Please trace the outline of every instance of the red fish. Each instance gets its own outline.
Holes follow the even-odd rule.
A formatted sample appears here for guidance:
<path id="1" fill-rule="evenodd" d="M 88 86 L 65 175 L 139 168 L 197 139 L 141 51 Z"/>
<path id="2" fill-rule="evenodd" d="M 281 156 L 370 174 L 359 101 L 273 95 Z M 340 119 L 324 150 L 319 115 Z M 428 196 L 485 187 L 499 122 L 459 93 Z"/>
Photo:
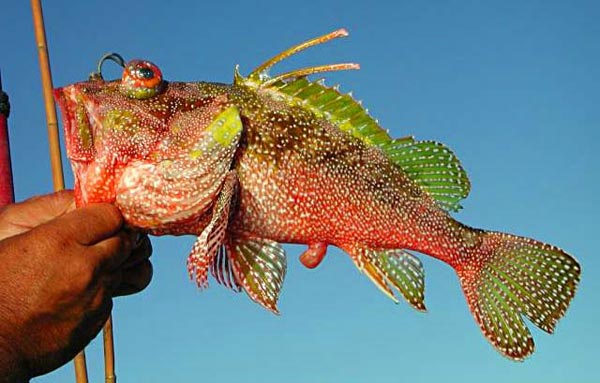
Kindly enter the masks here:
<path id="1" fill-rule="evenodd" d="M 231 288 L 246 291 L 250 298 L 274 312 L 287 267 L 282 242 L 309 245 L 299 260 L 310 269 L 320 264 L 329 246 L 336 246 L 347 252 L 357 267 L 394 301 L 396 291 L 415 308 L 424 312 L 424 271 L 421 263 L 409 249 L 443 260 L 456 270 L 472 313 L 487 339 L 505 356 L 519 361 L 534 352 L 534 343 L 523 317 L 550 334 L 566 311 L 580 279 L 579 262 L 559 248 L 532 239 L 469 227 L 453 219 L 450 212 L 460 208 L 459 202 L 469 194 L 470 182 L 457 157 L 443 144 L 406 137 L 393 140 L 352 96 L 307 79 L 308 74 L 359 67 L 355 64 L 326 65 L 270 76 L 268 71 L 276 63 L 300 50 L 347 34 L 343 29 L 290 48 L 268 61 L 244 78 L 236 68 L 233 84 L 165 82 L 157 65 L 139 59 L 126 64 L 122 80 L 104 81 L 98 74 L 89 80 L 57 89 L 55 94 L 62 111 L 68 154 L 73 166 L 78 205 L 107 201 L 119 207 L 130 226 L 157 235 L 196 234 L 198 238 L 188 259 L 188 270 L 200 287 L 206 287 L 210 271 L 217 281 Z"/>

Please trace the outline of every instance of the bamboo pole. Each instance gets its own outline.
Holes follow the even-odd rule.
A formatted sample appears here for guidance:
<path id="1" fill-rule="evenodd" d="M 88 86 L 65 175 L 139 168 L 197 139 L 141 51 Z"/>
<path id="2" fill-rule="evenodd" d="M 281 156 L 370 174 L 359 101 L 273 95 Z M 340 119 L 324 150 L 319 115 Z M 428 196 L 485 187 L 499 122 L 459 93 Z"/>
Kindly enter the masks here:
<path id="1" fill-rule="evenodd" d="M 47 121 L 47 131 L 49 143 L 50 157 L 54 190 L 57 191 L 64 189 L 64 181 L 56 111 L 52 93 L 53 88 L 46 39 L 42 10 L 40 0 L 31 0 L 33 18 L 35 35 L 39 59 L 45 109 Z M 88 383 L 88 378 L 85 354 L 83 349 L 74 359 L 75 374 L 77 383 Z"/>
<path id="2" fill-rule="evenodd" d="M 103 336 L 104 346 L 105 373 L 105 383 L 116 383 L 115 367 L 114 350 L 113 332 L 112 323 L 112 316 L 109 316 L 104 328 Z"/>
<path id="3" fill-rule="evenodd" d="M 47 130 L 49 142 L 50 157 L 53 180 L 54 190 L 57 191 L 64 189 L 64 181 L 60 145 L 56 111 L 52 93 L 53 89 L 44 24 L 40 0 L 31 0 L 35 34 L 38 52 L 42 85 L 43 89 L 44 103 L 47 120 Z"/>

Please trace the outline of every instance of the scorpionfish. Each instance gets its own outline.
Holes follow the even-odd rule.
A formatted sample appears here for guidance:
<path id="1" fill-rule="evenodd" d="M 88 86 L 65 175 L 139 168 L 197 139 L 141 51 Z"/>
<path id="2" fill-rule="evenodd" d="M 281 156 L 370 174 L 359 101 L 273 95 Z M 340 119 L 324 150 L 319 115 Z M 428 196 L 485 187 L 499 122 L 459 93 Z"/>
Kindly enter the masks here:
<path id="1" fill-rule="evenodd" d="M 146 60 L 123 61 L 118 55 L 107 56 L 125 67 L 121 80 L 104 81 L 99 71 L 88 80 L 54 90 L 62 113 L 67 151 L 74 172 L 76 201 L 79 206 L 103 201 L 117 205 L 129 226 L 154 235 L 198 235 L 186 265 L 191 276 L 201 288 L 207 287 L 209 273 L 221 284 L 238 291 L 245 291 L 251 299 L 275 313 L 287 265 L 282 242 L 308 245 L 299 260 L 310 269 L 320 265 L 329 246 L 336 246 L 348 254 L 357 268 L 395 302 L 400 295 L 417 310 L 424 311 L 424 269 L 411 250 L 431 256 L 449 264 L 457 273 L 472 315 L 489 342 L 504 356 L 520 361 L 534 352 L 534 342 L 523 318 L 551 334 L 573 298 L 582 272 L 577 261 L 558 247 L 520 236 L 472 228 L 453 219 L 450 213 L 458 209 L 471 188 L 468 176 L 454 153 L 442 143 L 408 137 L 393 139 L 352 96 L 307 77 L 314 73 L 358 68 L 357 64 L 347 63 L 309 67 L 271 76 L 268 71 L 278 62 L 306 48 L 348 35 L 344 28 L 293 47 L 271 58 L 244 78 L 236 66 L 233 84 L 202 82 L 167 82 L 157 66 Z"/>

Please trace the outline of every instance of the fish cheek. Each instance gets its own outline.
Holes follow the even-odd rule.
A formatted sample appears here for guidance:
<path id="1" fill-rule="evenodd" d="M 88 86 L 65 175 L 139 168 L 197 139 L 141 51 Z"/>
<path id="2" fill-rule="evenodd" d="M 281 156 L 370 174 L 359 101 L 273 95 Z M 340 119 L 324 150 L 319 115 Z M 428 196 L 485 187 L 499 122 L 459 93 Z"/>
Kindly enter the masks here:
<path id="1" fill-rule="evenodd" d="M 161 123 L 155 120 L 139 115 L 128 109 L 121 109 L 116 108 L 107 110 L 101 117 L 100 124 L 95 130 L 94 135 L 94 144 L 96 151 L 99 156 L 104 156 L 114 157 L 117 163 L 124 163 L 136 158 L 144 158 L 152 151 L 160 133 L 163 129 Z"/>
<path id="2" fill-rule="evenodd" d="M 210 103 L 198 108 L 189 110 L 181 110 L 174 114 L 169 123 L 168 130 L 159 144 L 159 150 L 164 153 L 169 157 L 186 153 L 192 151 L 194 144 L 202 141 L 206 139 L 207 130 L 212 122 L 223 110 L 222 99 L 214 100 Z"/>

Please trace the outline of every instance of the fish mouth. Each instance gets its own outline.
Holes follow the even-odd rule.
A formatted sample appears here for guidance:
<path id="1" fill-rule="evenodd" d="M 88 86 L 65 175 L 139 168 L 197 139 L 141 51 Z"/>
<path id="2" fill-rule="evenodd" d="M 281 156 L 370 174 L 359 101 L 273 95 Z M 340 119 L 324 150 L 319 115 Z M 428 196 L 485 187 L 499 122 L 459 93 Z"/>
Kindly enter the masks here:
<path id="1" fill-rule="evenodd" d="M 62 116 L 63 129 L 65 136 L 65 141 L 68 157 L 71 161 L 84 162 L 90 162 L 95 158 L 94 141 L 94 126 L 95 122 L 92 116 L 93 108 L 92 102 L 74 85 L 70 85 L 65 87 L 54 89 L 54 96 Z"/>

